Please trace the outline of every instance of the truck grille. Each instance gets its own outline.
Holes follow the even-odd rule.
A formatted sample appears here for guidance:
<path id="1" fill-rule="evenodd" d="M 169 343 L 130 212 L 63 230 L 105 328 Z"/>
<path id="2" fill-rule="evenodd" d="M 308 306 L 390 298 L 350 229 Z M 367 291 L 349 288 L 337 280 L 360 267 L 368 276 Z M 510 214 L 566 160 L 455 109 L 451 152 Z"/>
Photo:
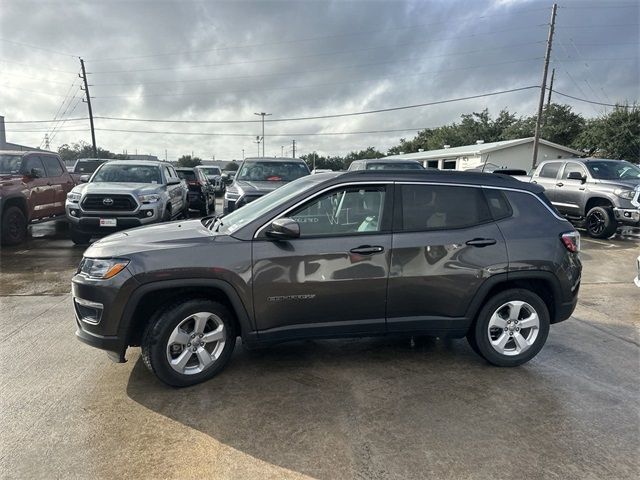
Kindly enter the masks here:
<path id="1" fill-rule="evenodd" d="M 95 211 L 134 211 L 137 207 L 135 200 L 129 195 L 90 194 L 85 196 L 82 202 L 82 207 L 84 210 Z"/>

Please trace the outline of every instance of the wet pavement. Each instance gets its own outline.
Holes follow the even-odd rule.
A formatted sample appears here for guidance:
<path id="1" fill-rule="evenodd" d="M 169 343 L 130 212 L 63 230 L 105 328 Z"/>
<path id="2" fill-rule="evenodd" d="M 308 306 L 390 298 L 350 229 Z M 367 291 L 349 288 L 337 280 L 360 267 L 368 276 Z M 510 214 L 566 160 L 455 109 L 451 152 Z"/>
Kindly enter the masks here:
<path id="1" fill-rule="evenodd" d="M 493 368 L 476 356 L 464 340 L 417 339 L 369 339 L 296 342 L 248 353 L 239 343 L 225 372 L 205 384 L 182 390 L 167 388 L 146 371 L 137 349 L 130 349 L 127 364 L 112 364 L 104 353 L 75 341 L 69 283 L 84 248 L 73 246 L 64 225 L 43 224 L 33 228 L 33 236 L 22 246 L 1 249 L 0 258 L 0 321 L 2 340 L 0 351 L 0 470 L 3 478 L 247 478 L 476 479 L 636 479 L 640 473 L 640 289 L 633 284 L 636 257 L 640 254 L 640 237 L 636 233 L 603 241 L 582 237 L 583 280 L 579 304 L 572 318 L 552 327 L 546 347 L 529 364 L 513 369 Z"/>

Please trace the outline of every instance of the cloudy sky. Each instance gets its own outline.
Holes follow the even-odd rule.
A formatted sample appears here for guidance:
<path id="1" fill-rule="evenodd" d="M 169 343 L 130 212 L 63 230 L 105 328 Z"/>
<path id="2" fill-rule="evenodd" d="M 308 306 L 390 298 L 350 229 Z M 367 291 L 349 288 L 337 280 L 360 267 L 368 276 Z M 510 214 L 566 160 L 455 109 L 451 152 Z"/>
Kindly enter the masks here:
<path id="1" fill-rule="evenodd" d="M 98 146 L 117 152 L 150 153 L 170 160 L 191 152 L 203 158 L 230 159 L 257 154 L 256 136 L 262 132 L 254 112 L 269 112 L 271 120 L 367 111 L 458 98 L 539 84 L 551 6 L 548 0 L 304 1 L 206 1 L 50 1 L 0 0 L 0 113 L 8 121 L 65 119 L 87 117 L 87 106 L 81 100 L 78 57 L 85 59 L 92 98 Z M 607 104 L 640 99 L 640 0 L 560 1 L 551 67 L 556 67 L 554 90 Z M 343 154 L 372 145 L 384 151 L 417 130 L 457 120 L 461 114 L 488 107 L 495 114 L 503 107 L 524 116 L 535 112 L 539 91 L 532 89 L 496 96 L 390 112 L 337 118 L 266 123 L 266 154 L 290 154 L 292 138 L 297 140 L 299 153 Z M 7 140 L 37 147 L 48 132 L 53 150 L 63 143 L 90 140 L 87 120 L 48 123 L 7 123 Z M 562 101 L 588 117 L 602 114 L 607 108 L 562 97 Z M 112 120 L 99 117 L 194 121 L 237 121 L 233 123 L 170 123 Z M 333 133 L 387 131 L 378 133 L 329 135 Z"/>

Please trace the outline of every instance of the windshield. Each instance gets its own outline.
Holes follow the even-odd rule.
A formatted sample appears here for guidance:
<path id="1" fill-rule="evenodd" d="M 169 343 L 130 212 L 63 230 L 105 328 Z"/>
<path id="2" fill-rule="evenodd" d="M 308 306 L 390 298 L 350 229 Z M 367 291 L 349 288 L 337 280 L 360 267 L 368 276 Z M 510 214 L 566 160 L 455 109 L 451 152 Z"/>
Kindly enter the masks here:
<path id="1" fill-rule="evenodd" d="M 91 180 L 92 183 L 99 182 L 139 183 L 145 183 L 158 184 L 162 183 L 159 167 L 147 165 L 129 165 L 105 163 L 101 167 L 94 175 Z"/>
<path id="2" fill-rule="evenodd" d="M 388 162 L 390 163 L 369 163 L 366 168 L 368 170 L 421 170 L 424 168 L 419 164 L 413 163 Z"/>
<path id="3" fill-rule="evenodd" d="M 91 174 L 105 161 L 98 160 L 79 160 L 76 164 L 73 173 L 87 174 Z"/>
<path id="4" fill-rule="evenodd" d="M 19 155 L 8 155 L 0 155 L 0 174 L 17 174 L 19 173 L 22 161 L 22 157 Z"/>
<path id="5" fill-rule="evenodd" d="M 224 234 L 231 234 L 239 228 L 251 222 L 290 199 L 296 195 L 331 177 L 327 175 L 316 175 L 310 176 L 308 175 L 271 192 L 243 206 L 229 214 L 221 218 L 212 225 L 213 229 Z"/>
<path id="6" fill-rule="evenodd" d="M 591 174 L 595 179 L 614 180 L 636 179 L 640 178 L 640 168 L 632 163 L 625 161 L 589 161 L 585 163 Z"/>
<path id="7" fill-rule="evenodd" d="M 300 162 L 264 161 L 252 161 L 244 163 L 236 177 L 236 180 L 253 181 L 278 181 L 287 182 L 292 181 L 304 176 L 309 175 L 309 171 L 306 164 Z"/>
<path id="8" fill-rule="evenodd" d="M 221 170 L 217 167 L 209 167 L 205 168 L 200 169 L 208 176 L 217 176 L 221 175 Z"/>

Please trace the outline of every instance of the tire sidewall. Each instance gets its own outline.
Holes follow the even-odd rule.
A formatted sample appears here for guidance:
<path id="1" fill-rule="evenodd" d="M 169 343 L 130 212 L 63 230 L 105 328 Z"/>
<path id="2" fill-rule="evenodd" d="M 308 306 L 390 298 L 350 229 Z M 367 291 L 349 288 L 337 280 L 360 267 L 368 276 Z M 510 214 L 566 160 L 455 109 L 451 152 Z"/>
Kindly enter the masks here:
<path id="1" fill-rule="evenodd" d="M 608 238 L 614 234 L 617 229 L 617 225 L 612 213 L 610 209 L 605 207 L 597 206 L 590 209 L 586 217 L 586 228 L 589 235 L 594 238 L 598 238 L 603 239 Z M 606 220 L 604 230 L 599 234 L 592 233 L 588 226 L 589 222 L 588 221 L 590 216 L 596 212 L 600 212 L 604 215 Z"/>
<path id="2" fill-rule="evenodd" d="M 550 318 L 547 306 L 539 296 L 529 290 L 521 289 L 512 289 L 497 294 L 488 301 L 481 310 L 476 321 L 473 334 L 478 353 L 490 363 L 497 366 L 515 366 L 523 364 L 537 355 L 544 345 L 548 336 L 550 325 Z M 533 345 L 527 350 L 519 355 L 511 356 L 503 355 L 496 351 L 491 345 L 487 331 L 490 318 L 499 307 L 510 301 L 523 301 L 531 305 L 536 310 L 540 324 L 538 335 Z"/>
<path id="3" fill-rule="evenodd" d="M 152 317 L 143 337 L 142 348 L 145 362 L 161 381 L 171 386 L 178 387 L 190 386 L 210 379 L 222 370 L 230 358 L 236 342 L 236 331 L 232 315 L 228 309 L 220 303 L 205 299 L 192 299 L 171 305 Z M 167 342 L 175 327 L 191 314 L 204 311 L 216 314 L 223 322 L 227 335 L 224 348 L 218 359 L 214 361 L 212 365 L 204 371 L 194 375 L 185 375 L 175 371 L 169 364 L 166 354 Z"/>
<path id="4" fill-rule="evenodd" d="M 25 241 L 27 233 L 27 219 L 23 212 L 19 207 L 11 206 L 4 211 L 2 217 L 2 243 L 6 245 L 15 245 Z M 11 230 L 9 225 L 12 220 L 18 223 L 17 228 L 17 235 L 10 235 Z"/>

